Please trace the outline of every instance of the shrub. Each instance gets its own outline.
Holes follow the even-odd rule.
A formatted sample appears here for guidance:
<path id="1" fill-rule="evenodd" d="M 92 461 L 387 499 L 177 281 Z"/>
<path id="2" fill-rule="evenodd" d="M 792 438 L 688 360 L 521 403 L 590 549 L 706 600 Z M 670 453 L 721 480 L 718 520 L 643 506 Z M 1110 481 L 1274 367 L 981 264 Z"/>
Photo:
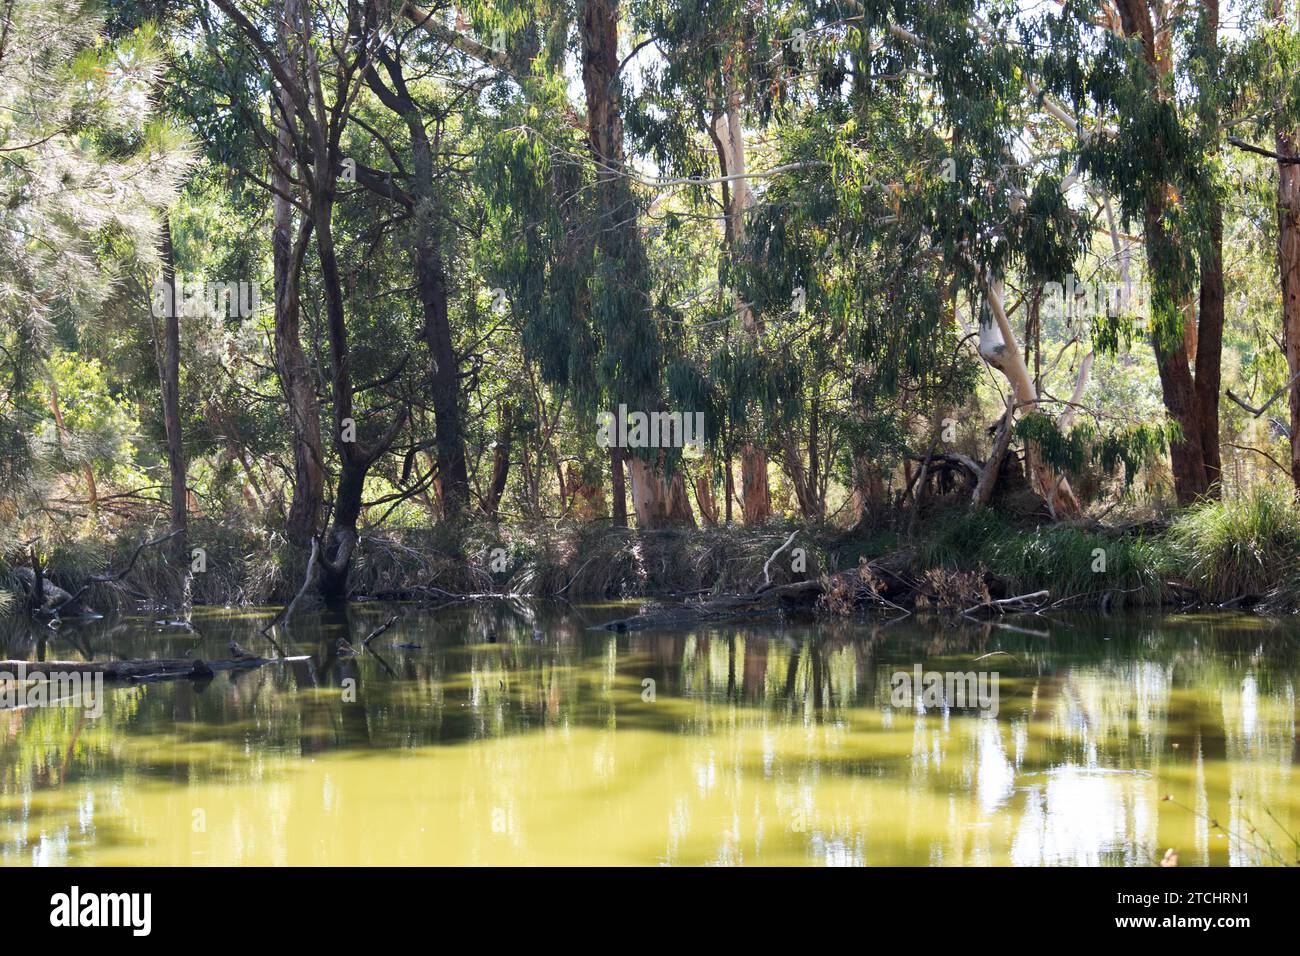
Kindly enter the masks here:
<path id="1" fill-rule="evenodd" d="M 1244 496 L 1221 501 L 1208 501 L 1191 507 L 1175 520 L 1165 540 L 1165 559 L 1169 572 L 1183 577 L 1206 598 L 1220 603 L 1246 596 L 1285 600 L 1287 591 L 1292 599 L 1299 593 L 1296 568 L 1300 550 L 1300 512 L 1289 490 L 1260 486 Z"/>

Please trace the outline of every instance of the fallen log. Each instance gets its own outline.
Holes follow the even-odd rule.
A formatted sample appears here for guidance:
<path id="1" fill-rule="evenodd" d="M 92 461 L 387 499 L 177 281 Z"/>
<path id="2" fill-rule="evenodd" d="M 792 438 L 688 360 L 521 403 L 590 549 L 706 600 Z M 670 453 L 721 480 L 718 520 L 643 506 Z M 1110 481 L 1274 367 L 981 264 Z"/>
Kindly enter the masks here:
<path id="1" fill-rule="evenodd" d="M 809 610 L 827 588 L 823 579 L 777 585 L 765 585 L 753 593 L 726 596 L 707 601 L 691 602 L 673 606 L 665 605 L 649 605 L 638 615 L 604 623 L 596 629 L 618 631 L 636 631 L 656 628 L 685 626 L 701 622 L 727 620 L 777 613 L 781 611 L 804 608 Z"/>
<path id="2" fill-rule="evenodd" d="M 129 682 L 180 679 L 202 679 L 212 677 L 215 672 L 225 670 L 246 670 L 272 663 L 307 660 L 305 656 L 284 658 L 249 657 L 209 661 L 196 658 L 170 659 L 137 659 L 98 661 L 48 661 L 0 660 L 0 678 L 49 680 L 51 674 L 102 674 L 106 680 Z"/>
<path id="3" fill-rule="evenodd" d="M 974 617 L 980 614 L 999 614 L 1006 613 L 1009 609 L 1015 611 L 1040 609 L 1051 595 L 1046 589 L 1030 593 L 997 600 L 991 600 L 967 609 L 963 612 L 963 616 Z"/>
<path id="4" fill-rule="evenodd" d="M 34 609 L 34 613 L 67 618 L 79 617 L 86 618 L 99 618 L 103 616 L 76 600 L 71 593 L 51 582 L 43 576 L 40 583 L 41 599 L 40 606 Z M 30 567 L 17 567 L 12 574 L 28 599 L 33 598 L 37 589 L 35 572 Z"/>

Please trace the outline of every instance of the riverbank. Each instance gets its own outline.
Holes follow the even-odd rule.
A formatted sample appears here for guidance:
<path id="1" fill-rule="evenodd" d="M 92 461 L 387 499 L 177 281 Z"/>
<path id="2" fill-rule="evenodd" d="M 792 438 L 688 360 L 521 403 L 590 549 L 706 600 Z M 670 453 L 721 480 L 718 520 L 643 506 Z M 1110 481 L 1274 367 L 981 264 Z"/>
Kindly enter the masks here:
<path id="1" fill-rule="evenodd" d="M 853 530 L 776 521 L 765 526 L 638 531 L 598 524 L 499 528 L 486 524 L 448 529 L 398 529 L 365 535 L 349 581 L 353 599 L 408 600 L 437 603 L 489 592 L 564 599 L 646 596 L 683 599 L 736 594 L 869 569 L 872 576 L 895 575 L 911 581 L 914 604 L 953 610 L 974 602 L 1046 590 L 1058 607 L 1210 606 L 1283 613 L 1300 609 L 1300 511 L 1284 492 L 1265 490 L 1228 502 L 1207 502 L 1166 518 L 1120 527 L 1094 522 L 1038 525 L 991 511 L 937 506 L 909 529 L 906 514 L 882 516 Z M 302 585 L 308 557 L 278 535 L 195 522 L 191 527 L 192 568 L 170 568 L 161 547 L 141 552 L 128 575 L 92 586 L 83 600 L 96 611 L 131 605 L 261 605 L 289 603 Z M 94 575 L 123 566 L 154 529 L 127 529 L 116 542 L 63 542 L 40 556 L 45 581 L 74 593 Z M 0 612 L 21 613 L 32 576 L 19 553 L 9 553 L 0 567 Z"/>

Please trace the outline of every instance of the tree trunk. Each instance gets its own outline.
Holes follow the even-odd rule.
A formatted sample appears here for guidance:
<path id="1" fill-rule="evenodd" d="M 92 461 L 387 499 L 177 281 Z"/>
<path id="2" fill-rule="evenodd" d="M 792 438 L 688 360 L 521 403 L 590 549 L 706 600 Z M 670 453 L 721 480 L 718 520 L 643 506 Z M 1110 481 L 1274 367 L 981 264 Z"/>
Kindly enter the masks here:
<path id="1" fill-rule="evenodd" d="M 696 525 L 687 490 L 684 468 L 679 466 L 670 479 L 667 491 L 667 521 L 671 524 L 695 527 Z"/>
<path id="2" fill-rule="evenodd" d="M 626 455 L 625 460 L 631 480 L 632 500 L 633 509 L 639 529 L 648 530 L 664 527 L 668 522 L 668 505 L 663 484 L 652 466 L 644 459 L 636 455 Z"/>
<path id="3" fill-rule="evenodd" d="M 364 483 L 369 464 L 344 457 L 335 496 L 333 519 L 320 564 L 319 593 L 328 605 L 336 605 L 346 601 L 348 594 L 348 578 L 358 539 L 357 526 L 363 502 Z"/>
<path id="4" fill-rule="evenodd" d="M 1222 251 L 1223 236 L 1222 211 L 1218 201 L 1214 199 L 1209 226 L 1209 244 L 1202 254 L 1200 266 L 1199 319 L 1197 326 L 1197 342 L 1194 385 L 1197 421 L 1204 463 L 1208 494 L 1216 498 L 1221 492 L 1221 454 L 1219 440 L 1219 411 L 1223 333 L 1225 314 L 1225 296 Z"/>
<path id="5" fill-rule="evenodd" d="M 1300 381 L 1295 380 L 1300 373 L 1300 165 L 1292 163 L 1278 163 L 1278 219 L 1279 223 L 1278 260 L 1281 288 L 1283 337 L 1291 386 L 1289 390 L 1291 474 L 1298 495 L 1300 495 Z M 1294 156 L 1300 139 L 1296 131 L 1279 129 L 1276 139 L 1276 151 L 1285 156 Z"/>
<path id="6" fill-rule="evenodd" d="M 733 74 L 727 73 L 725 110 L 714 120 L 714 140 L 719 156 L 720 173 L 723 177 L 744 176 L 746 172 L 745 146 L 740 114 L 740 95 Z M 769 519 L 772 512 L 766 451 L 746 441 L 741 447 L 741 461 L 744 520 L 746 524 L 760 524 Z M 745 214 L 752 202 L 752 193 L 745 178 L 723 181 L 722 189 L 727 215 L 724 225 L 724 245 L 728 254 L 734 258 L 742 253 L 745 234 Z M 742 327 L 755 344 L 762 331 L 749 305 L 741 304 Z"/>
<path id="7" fill-rule="evenodd" d="M 1202 438 L 1203 432 L 1197 410 L 1196 392 L 1183 335 L 1162 343 L 1157 335 L 1153 340 L 1164 404 L 1170 416 L 1181 427 L 1182 439 L 1171 443 L 1170 452 L 1176 497 L 1180 505 L 1191 504 L 1205 495 L 1209 488 Z M 1151 202 L 1146 210 L 1145 231 L 1149 262 L 1152 257 L 1152 250 L 1170 243 L 1162 221 L 1163 213 L 1161 206 Z"/>
<path id="8" fill-rule="evenodd" d="M 979 352 L 988 364 L 1000 371 L 1012 386 L 1015 404 L 1026 413 L 1038 410 L 1038 397 L 1023 356 L 1005 313 L 1001 280 L 986 283 L 985 289 L 993 321 L 986 325 L 981 323 L 979 329 Z M 1048 467 L 1037 448 L 1031 444 L 1025 456 L 1035 487 L 1047 502 L 1052 514 L 1058 518 L 1079 516 L 1081 509 L 1066 477 Z"/>
<path id="9" fill-rule="evenodd" d="M 794 439 L 790 438 L 785 443 L 784 456 L 785 470 L 791 481 L 802 516 L 807 519 L 812 520 L 819 517 L 816 491 L 805 467 L 802 453 Z"/>
<path id="10" fill-rule="evenodd" d="M 485 515 L 494 522 L 499 520 L 500 503 L 507 483 L 513 435 L 514 415 L 513 405 L 505 404 L 499 411 L 500 419 L 493 449 L 493 465 L 491 477 L 483 510 Z"/>
<path id="11" fill-rule="evenodd" d="M 751 443 L 745 443 L 740 448 L 743 513 L 744 522 L 748 525 L 759 524 L 771 517 L 772 511 L 766 454 Z"/>
<path id="12" fill-rule="evenodd" d="M 867 455 L 855 455 L 852 464 L 852 480 L 851 513 L 854 526 L 860 525 L 870 516 L 872 505 L 879 505 L 884 502 L 886 493 L 884 477 L 879 466 Z"/>
<path id="13" fill-rule="evenodd" d="M 277 86 L 271 104 L 277 130 L 275 159 L 271 173 L 273 213 L 272 257 L 274 289 L 274 360 L 288 412 L 294 463 L 292 499 L 286 523 L 286 535 L 293 544 L 305 548 L 317 532 L 324 496 L 324 459 L 320 428 L 320 414 L 312 374 L 301 343 L 299 285 L 303 257 L 310 234 L 311 222 L 305 219 L 296 243 L 294 236 L 294 209 L 288 197 L 292 188 L 288 173 L 293 163 L 293 148 L 289 132 L 285 127 L 285 116 L 293 116 L 292 108 Z M 297 0 L 285 0 L 284 24 L 296 22 Z M 287 31 L 280 24 L 281 55 L 288 61 Z"/>
<path id="14" fill-rule="evenodd" d="M 611 514 L 613 524 L 618 527 L 628 527 L 627 495 L 624 468 L 623 464 L 625 456 L 624 450 L 617 448 L 609 448 L 609 454 L 611 477 L 611 493 L 612 497 Z"/>
<path id="15" fill-rule="evenodd" d="M 1300 496 L 1300 381 L 1296 381 L 1300 373 L 1300 164 L 1278 161 L 1278 265 L 1280 277 L 1282 308 L 1282 331 L 1290 385 L 1289 392 L 1291 473 L 1297 496 Z M 1282 123 L 1280 115 L 1275 137 L 1276 152 L 1281 156 L 1294 157 L 1300 140 L 1300 130 Z M 1274 0 L 1272 12 L 1276 27 L 1285 27 L 1284 8 L 1281 0 Z"/>
<path id="16" fill-rule="evenodd" d="M 1223 290 L 1221 248 L 1221 212 L 1215 207 L 1211 216 L 1209 252 L 1202 250 L 1199 322 L 1189 314 L 1189 303 L 1180 302 L 1184 327 L 1181 335 L 1152 339 L 1167 414 L 1180 426 L 1183 439 L 1171 444 L 1170 455 L 1176 495 L 1180 504 L 1187 505 L 1211 493 L 1220 476 L 1220 454 L 1218 446 L 1218 393 L 1223 315 Z M 1140 39 L 1153 87 L 1172 69 L 1172 55 L 1156 29 L 1157 19 L 1152 14 L 1150 0 L 1124 0 L 1118 6 L 1124 36 Z M 1159 183 L 1144 212 L 1144 240 L 1149 264 L 1169 261 L 1176 253 L 1175 238 L 1168 233 L 1164 219 L 1169 184 Z M 1201 27 L 1206 48 L 1217 58 L 1218 0 L 1205 0 Z M 1164 143 L 1152 142 L 1152 149 L 1164 149 Z M 1196 361 L 1195 379 L 1189 362 Z"/>
<path id="17" fill-rule="evenodd" d="M 710 527 L 715 527 L 719 524 L 720 516 L 720 508 L 715 495 L 712 483 L 713 463 L 711 456 L 706 456 L 700 464 L 694 483 L 697 504 L 699 508 L 702 520 Z"/>
<path id="18" fill-rule="evenodd" d="M 169 216 L 164 215 L 161 227 L 161 256 L 167 303 L 159 368 L 168 464 L 170 476 L 170 530 L 176 534 L 169 547 L 172 564 L 177 569 L 188 568 L 187 519 L 187 477 L 182 438 L 179 396 L 180 352 L 179 309 L 175 275 L 175 257 Z"/>
<path id="19" fill-rule="evenodd" d="M 597 243 L 607 275 L 616 276 L 626 306 L 616 317 L 604 316 L 608 334 L 606 348 L 615 352 L 614 357 L 622 371 L 613 402 L 649 412 L 659 408 L 659 345 L 649 297 L 649 266 L 638 227 L 636 203 L 625 168 L 618 37 L 618 0 L 585 0 L 581 7 L 579 23 L 583 83 L 587 107 L 587 144 L 596 166 L 596 191 L 599 210 Z M 643 530 L 661 527 L 670 521 L 665 484 L 652 466 L 634 455 L 625 455 L 631 484 L 634 511 Z"/>
<path id="20" fill-rule="evenodd" d="M 431 357 L 430 397 L 434 408 L 437 460 L 442 489 L 443 517 L 455 520 L 468 504 L 469 489 L 460 398 L 459 368 L 449 320 L 447 275 L 440 245 L 441 239 L 438 199 L 434 182 L 432 149 L 422 119 L 413 104 L 405 116 L 412 140 L 414 174 L 411 181 L 415 202 L 414 214 L 416 278 L 424 313 L 423 336 Z"/>
<path id="21" fill-rule="evenodd" d="M 409 91 L 400 58 L 381 44 L 376 48 L 375 57 L 384 69 L 390 82 L 384 84 L 373 66 L 366 71 L 366 83 L 386 107 L 404 121 L 410 137 L 413 169 L 410 178 L 413 246 L 412 253 L 416 284 L 423 311 L 422 335 L 430 356 L 429 394 L 434 411 L 436 455 L 443 519 L 455 520 L 462 514 L 469 502 L 469 485 L 465 452 L 463 418 L 460 402 L 460 368 L 449 320 L 448 283 L 442 245 L 442 198 L 435 181 L 434 152 L 420 108 Z"/>

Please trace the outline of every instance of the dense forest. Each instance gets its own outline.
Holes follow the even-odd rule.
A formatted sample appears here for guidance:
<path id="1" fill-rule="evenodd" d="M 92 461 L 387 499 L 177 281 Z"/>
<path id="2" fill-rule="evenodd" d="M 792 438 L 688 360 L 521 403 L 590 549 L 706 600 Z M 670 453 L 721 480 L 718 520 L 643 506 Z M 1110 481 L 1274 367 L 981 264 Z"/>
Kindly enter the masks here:
<path id="1" fill-rule="evenodd" d="M 504 591 L 565 596 L 736 589 L 812 579 L 879 561 L 940 603 L 1045 587 L 1057 598 L 1294 605 L 1300 576 L 1300 4 L 1278 0 L 1065 0 L 425 0 L 0 0 L 0 610 L 56 616 L 77 604 L 142 598 L 169 606 L 367 597 L 430 598 Z M 856 580 L 883 602 L 879 574 Z"/>

